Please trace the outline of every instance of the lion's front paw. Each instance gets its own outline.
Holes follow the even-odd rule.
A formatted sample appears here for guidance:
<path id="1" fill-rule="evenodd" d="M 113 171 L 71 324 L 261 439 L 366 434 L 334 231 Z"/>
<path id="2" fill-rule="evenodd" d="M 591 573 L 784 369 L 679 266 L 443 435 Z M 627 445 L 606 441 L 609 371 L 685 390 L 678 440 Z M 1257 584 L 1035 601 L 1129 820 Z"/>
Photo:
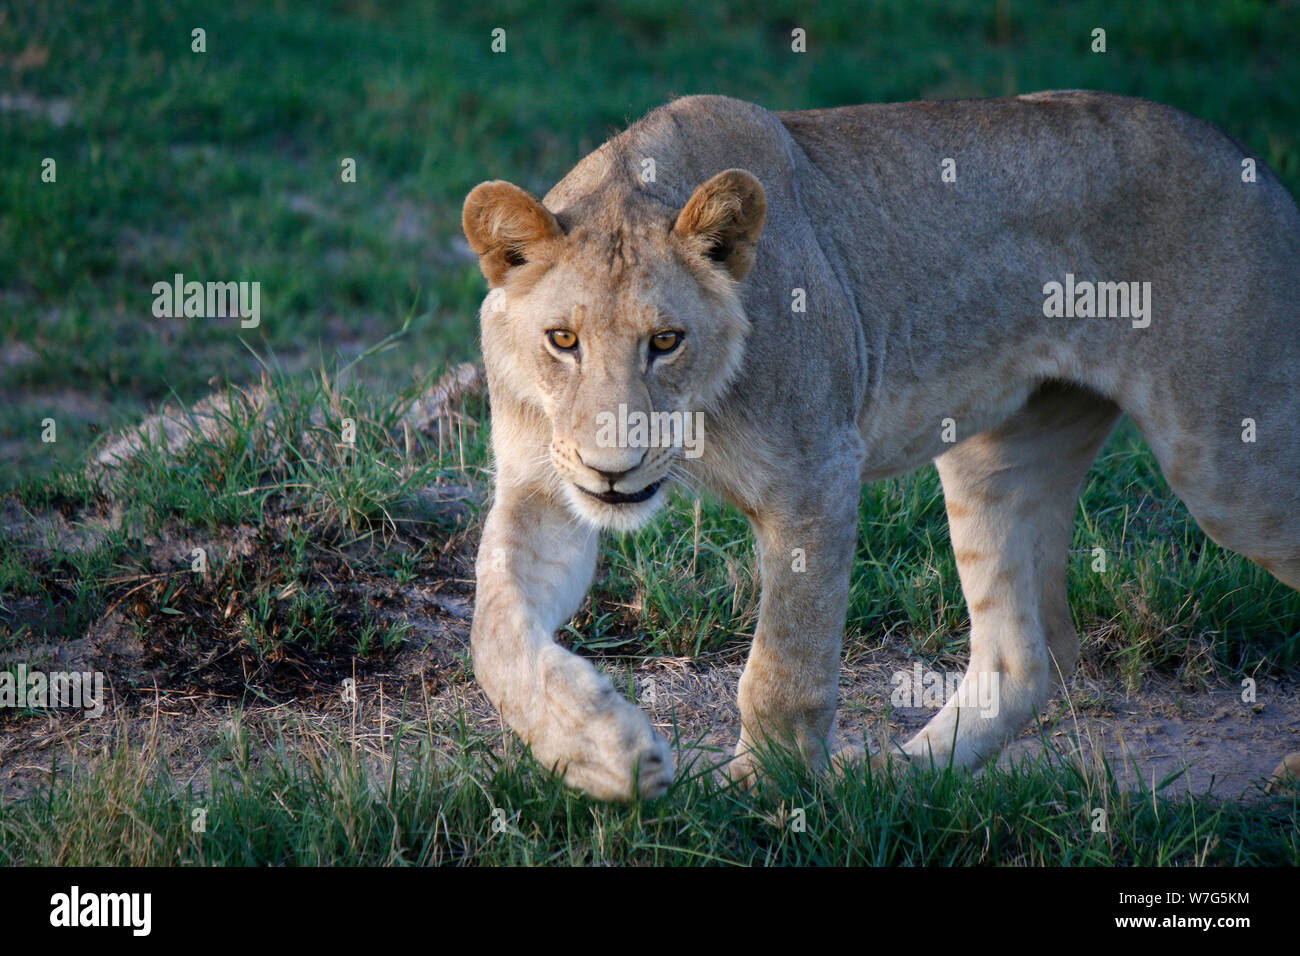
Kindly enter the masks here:
<path id="1" fill-rule="evenodd" d="M 767 777 L 758 751 L 749 747 L 743 742 L 737 746 L 736 753 L 726 766 L 725 775 L 742 789 L 749 790 L 754 788 Z M 860 745 L 848 743 L 833 751 L 827 759 L 808 761 L 812 768 L 824 772 L 846 773 L 866 757 L 866 750 Z"/>
<path id="2" fill-rule="evenodd" d="M 669 744 L 656 732 L 647 716 L 620 696 L 605 677 L 597 673 L 590 664 L 557 648 L 563 656 L 553 655 L 546 663 L 544 713 L 530 737 L 534 755 L 540 762 L 561 774 L 564 782 L 602 800 L 628 800 L 636 797 L 651 798 L 663 795 L 674 778 L 674 762 Z"/>
<path id="3" fill-rule="evenodd" d="M 565 783 L 577 787 L 600 800 L 628 800 L 635 797 L 652 798 L 664 795 L 673 779 L 674 765 L 670 746 L 653 728 L 648 718 L 636 708 L 619 699 L 602 711 L 589 714 L 560 747 L 559 753 L 545 759 L 547 764 L 561 770 Z"/>

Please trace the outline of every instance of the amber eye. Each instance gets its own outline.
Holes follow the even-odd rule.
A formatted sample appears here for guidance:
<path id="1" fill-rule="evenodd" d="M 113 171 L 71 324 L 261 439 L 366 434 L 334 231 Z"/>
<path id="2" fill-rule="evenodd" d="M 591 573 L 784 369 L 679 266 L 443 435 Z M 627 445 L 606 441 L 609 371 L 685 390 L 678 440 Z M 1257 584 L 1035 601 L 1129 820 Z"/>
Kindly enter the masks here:
<path id="1" fill-rule="evenodd" d="M 651 351 L 658 354 L 664 354 L 672 351 L 679 345 L 681 338 L 681 334 L 674 331 L 662 331 L 651 337 L 650 344 Z"/>
<path id="2" fill-rule="evenodd" d="M 577 337 L 575 333 L 569 330 L 563 329 L 556 329 L 548 332 L 548 339 L 554 347 L 563 351 L 571 351 L 577 347 Z"/>

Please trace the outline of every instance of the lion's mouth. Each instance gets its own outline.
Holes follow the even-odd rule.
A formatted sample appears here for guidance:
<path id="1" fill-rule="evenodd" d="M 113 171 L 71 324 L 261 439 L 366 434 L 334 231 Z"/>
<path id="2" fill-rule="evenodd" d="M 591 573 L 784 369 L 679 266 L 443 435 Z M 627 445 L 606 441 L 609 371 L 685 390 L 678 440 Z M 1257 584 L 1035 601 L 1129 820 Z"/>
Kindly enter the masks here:
<path id="1" fill-rule="evenodd" d="M 587 495 L 607 504 L 629 504 L 643 502 L 651 498 L 659 489 L 662 484 L 662 478 L 636 492 L 630 493 L 624 493 L 613 491 L 593 492 L 578 484 L 578 488 Z"/>

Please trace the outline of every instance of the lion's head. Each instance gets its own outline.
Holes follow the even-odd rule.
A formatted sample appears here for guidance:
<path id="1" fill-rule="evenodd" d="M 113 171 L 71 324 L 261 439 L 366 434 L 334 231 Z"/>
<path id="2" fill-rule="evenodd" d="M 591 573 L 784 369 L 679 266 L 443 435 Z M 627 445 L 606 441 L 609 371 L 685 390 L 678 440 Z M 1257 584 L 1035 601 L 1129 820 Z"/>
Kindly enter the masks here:
<path id="1" fill-rule="evenodd" d="M 727 389 L 739 368 L 749 327 L 736 288 L 750 268 L 766 213 L 766 196 L 758 180 L 747 171 L 731 168 L 701 184 L 679 210 L 634 189 L 616 185 L 593 192 L 555 213 L 521 188 L 503 181 L 483 182 L 469 193 L 463 208 L 463 229 L 492 289 L 481 311 L 483 353 L 495 404 L 500 397 L 541 413 L 550 424 L 549 453 L 536 466 L 552 469 L 573 512 L 599 526 L 628 530 L 644 522 L 661 506 L 681 459 L 702 453 L 702 418 Z"/>

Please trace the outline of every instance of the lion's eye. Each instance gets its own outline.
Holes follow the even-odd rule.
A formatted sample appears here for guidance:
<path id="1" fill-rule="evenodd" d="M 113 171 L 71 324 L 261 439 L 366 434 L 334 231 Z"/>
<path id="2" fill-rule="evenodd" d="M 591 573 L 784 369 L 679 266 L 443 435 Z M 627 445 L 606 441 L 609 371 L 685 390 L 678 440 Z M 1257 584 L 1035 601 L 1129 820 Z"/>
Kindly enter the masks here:
<path id="1" fill-rule="evenodd" d="M 563 351 L 571 351 L 577 347 L 577 337 L 575 333 L 569 330 L 563 329 L 554 329 L 547 333 L 549 340 L 554 347 Z"/>
<path id="2" fill-rule="evenodd" d="M 673 351 L 680 344 L 681 334 L 674 331 L 662 331 L 651 337 L 650 344 L 651 351 L 658 354 L 664 354 Z"/>

